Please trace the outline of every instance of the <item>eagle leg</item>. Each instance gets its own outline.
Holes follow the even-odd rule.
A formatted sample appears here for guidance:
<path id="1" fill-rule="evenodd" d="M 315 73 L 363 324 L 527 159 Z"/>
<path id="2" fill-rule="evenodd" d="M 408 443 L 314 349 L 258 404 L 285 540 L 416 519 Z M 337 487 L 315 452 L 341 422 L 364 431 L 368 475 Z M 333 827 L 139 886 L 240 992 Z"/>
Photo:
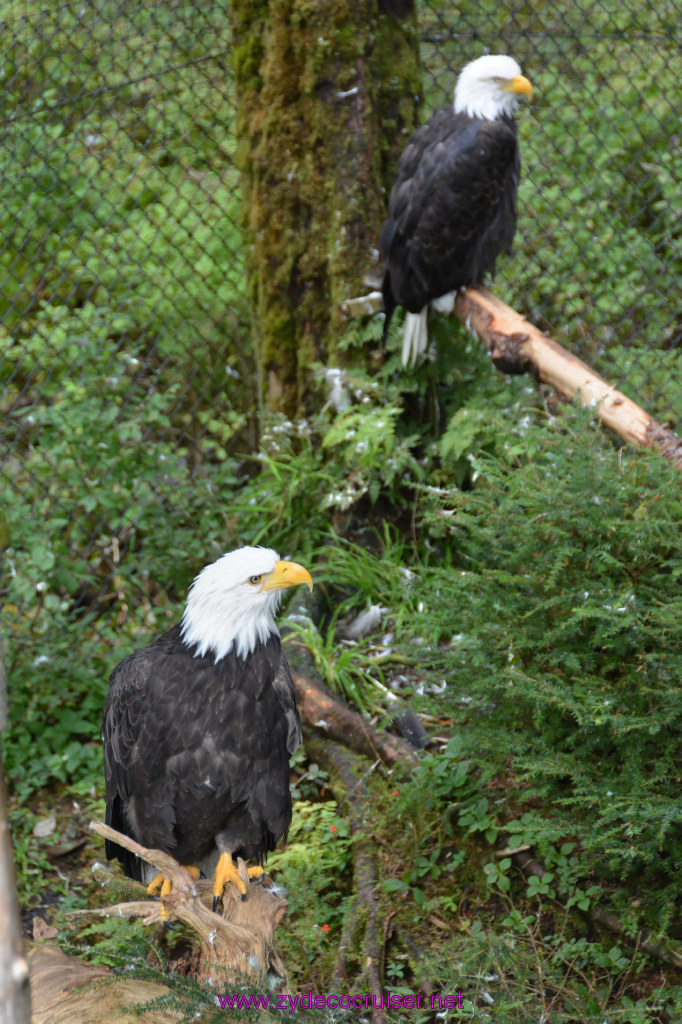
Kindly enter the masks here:
<path id="1" fill-rule="evenodd" d="M 147 894 L 153 896 L 158 892 L 159 897 L 161 898 L 170 894 L 172 890 L 172 879 L 165 877 L 161 871 L 147 886 Z M 196 866 L 190 865 L 180 865 L 183 869 L 187 871 L 194 880 L 199 879 L 201 872 Z M 160 913 L 161 920 L 165 920 L 167 915 L 162 906 Z"/>
<path id="2" fill-rule="evenodd" d="M 160 871 L 147 886 L 147 894 L 150 896 L 156 895 L 160 890 L 165 879 L 162 873 Z"/>
<path id="3" fill-rule="evenodd" d="M 215 912 L 222 895 L 225 884 L 231 882 L 237 887 L 242 901 L 246 899 L 246 885 L 240 876 L 237 868 L 229 852 L 221 852 L 216 868 L 213 891 L 213 911 Z M 261 866 L 247 868 L 249 877 L 261 883 L 264 870 Z"/>

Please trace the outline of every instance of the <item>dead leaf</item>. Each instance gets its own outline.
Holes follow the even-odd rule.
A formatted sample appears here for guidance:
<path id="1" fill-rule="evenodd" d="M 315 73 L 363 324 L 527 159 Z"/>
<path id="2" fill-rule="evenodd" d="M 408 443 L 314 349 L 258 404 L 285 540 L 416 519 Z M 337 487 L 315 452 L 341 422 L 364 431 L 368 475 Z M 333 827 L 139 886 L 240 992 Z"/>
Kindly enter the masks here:
<path id="1" fill-rule="evenodd" d="M 32 830 L 32 835 L 40 839 L 46 837 L 52 834 L 56 827 L 56 818 L 52 814 L 49 818 L 42 819 L 35 824 Z"/>
<path id="2" fill-rule="evenodd" d="M 47 924 L 45 920 L 39 917 L 33 917 L 33 938 L 36 942 L 54 939 L 58 936 L 58 929 Z"/>

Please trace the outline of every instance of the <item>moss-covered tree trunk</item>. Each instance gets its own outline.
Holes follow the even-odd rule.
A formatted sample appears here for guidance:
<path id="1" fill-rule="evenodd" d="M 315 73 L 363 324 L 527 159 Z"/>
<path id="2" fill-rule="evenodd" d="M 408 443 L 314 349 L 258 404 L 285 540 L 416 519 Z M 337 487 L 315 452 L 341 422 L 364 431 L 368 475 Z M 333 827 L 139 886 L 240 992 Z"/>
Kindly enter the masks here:
<path id="1" fill-rule="evenodd" d="M 339 313 L 339 301 L 353 293 L 375 262 L 379 231 L 385 210 L 384 187 L 396 156 L 415 124 L 419 77 L 416 19 L 409 0 L 391 4 L 384 0 L 232 0 L 233 56 L 238 102 L 239 159 L 242 172 L 245 241 L 265 408 L 294 416 L 310 410 L 309 371 L 312 362 L 340 363 L 338 345 L 343 328 Z"/>

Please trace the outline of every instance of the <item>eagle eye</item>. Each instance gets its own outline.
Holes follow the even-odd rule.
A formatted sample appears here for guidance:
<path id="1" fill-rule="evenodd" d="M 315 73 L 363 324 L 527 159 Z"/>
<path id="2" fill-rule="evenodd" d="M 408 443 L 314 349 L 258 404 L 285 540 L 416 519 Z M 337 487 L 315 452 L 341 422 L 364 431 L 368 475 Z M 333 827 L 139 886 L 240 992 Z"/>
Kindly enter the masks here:
<path id="1" fill-rule="evenodd" d="M 249 576 L 248 582 L 253 585 L 256 585 L 260 583 L 262 579 L 262 575 L 254 575 L 250 577 Z"/>

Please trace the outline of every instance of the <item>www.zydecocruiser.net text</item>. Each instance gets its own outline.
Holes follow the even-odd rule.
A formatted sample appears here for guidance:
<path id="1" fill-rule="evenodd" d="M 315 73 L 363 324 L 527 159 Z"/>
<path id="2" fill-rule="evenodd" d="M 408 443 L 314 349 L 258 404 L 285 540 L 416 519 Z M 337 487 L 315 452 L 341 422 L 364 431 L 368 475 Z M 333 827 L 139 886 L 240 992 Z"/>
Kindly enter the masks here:
<path id="1" fill-rule="evenodd" d="M 355 1009 L 360 1010 L 381 1009 L 385 1010 L 394 1009 L 432 1009 L 439 1010 L 464 1008 L 460 990 L 453 994 L 435 994 L 428 996 L 422 994 L 406 995 L 389 991 L 380 997 L 368 994 L 344 995 L 315 995 L 311 992 L 303 996 L 281 995 L 277 996 L 237 995 L 217 995 L 218 1001 L 222 1009 L 242 1009 L 255 1008 L 285 1011 L 291 1015 L 299 1009 Z"/>

